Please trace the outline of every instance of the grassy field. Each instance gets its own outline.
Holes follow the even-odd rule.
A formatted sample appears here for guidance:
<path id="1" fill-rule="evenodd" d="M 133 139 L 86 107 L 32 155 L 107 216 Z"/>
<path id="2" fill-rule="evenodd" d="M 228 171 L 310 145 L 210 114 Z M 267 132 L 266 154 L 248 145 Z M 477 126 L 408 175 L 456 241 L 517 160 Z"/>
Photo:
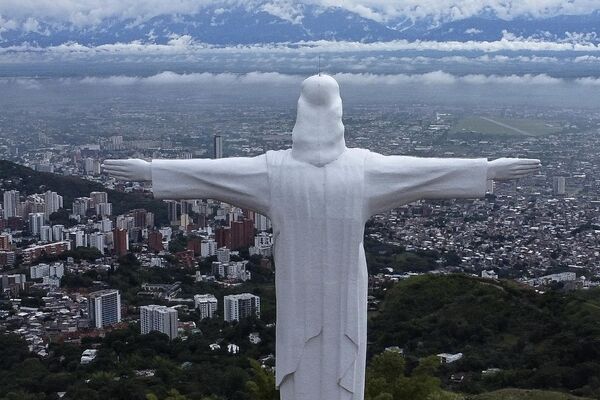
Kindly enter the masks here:
<path id="1" fill-rule="evenodd" d="M 560 125 L 544 121 L 525 119 L 508 119 L 493 117 L 469 117 L 461 120 L 451 129 L 450 133 L 456 135 L 466 135 L 499 136 L 513 137 L 542 136 L 557 133 L 563 128 Z"/>
<path id="2" fill-rule="evenodd" d="M 562 393 L 545 391 L 531 390 L 507 389 L 497 391 L 479 395 L 471 397 L 467 397 L 467 400 L 592 400 L 587 398 L 577 397 Z"/>

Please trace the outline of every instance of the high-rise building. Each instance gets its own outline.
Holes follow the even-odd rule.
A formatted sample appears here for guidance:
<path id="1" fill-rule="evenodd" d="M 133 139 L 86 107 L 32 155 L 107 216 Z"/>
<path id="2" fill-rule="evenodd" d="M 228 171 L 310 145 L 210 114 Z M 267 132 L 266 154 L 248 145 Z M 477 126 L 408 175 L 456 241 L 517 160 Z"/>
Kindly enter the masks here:
<path id="1" fill-rule="evenodd" d="M 107 218 L 103 218 L 102 220 L 97 223 L 97 226 L 100 231 L 106 233 L 111 232 L 113 228 L 113 225 L 111 220 Z"/>
<path id="2" fill-rule="evenodd" d="M 183 200 L 180 203 L 180 210 L 181 214 L 190 214 L 192 210 L 193 211 L 194 202 L 193 200 L 189 201 Z"/>
<path id="3" fill-rule="evenodd" d="M 46 220 L 49 220 L 49 216 L 63 207 L 63 197 L 52 191 L 46 191 L 44 194 L 44 205 L 45 203 L 44 212 Z"/>
<path id="4" fill-rule="evenodd" d="M 71 248 L 76 249 L 74 248 L 81 247 L 87 247 L 88 243 L 87 242 L 87 236 L 84 231 L 80 230 L 77 230 L 69 232 L 69 240 L 71 243 Z"/>
<path id="5" fill-rule="evenodd" d="M 141 334 L 147 334 L 153 331 L 157 331 L 168 335 L 171 340 L 178 336 L 178 315 L 176 309 L 159 305 L 140 306 L 140 322 Z"/>
<path id="6" fill-rule="evenodd" d="M 218 262 L 223 263 L 229 263 L 230 261 L 230 251 L 227 247 L 222 247 L 217 249 L 216 253 Z"/>
<path id="7" fill-rule="evenodd" d="M 220 135 L 215 135 L 214 138 L 214 159 L 219 159 L 223 157 L 223 143 L 222 136 Z"/>
<path id="8" fill-rule="evenodd" d="M 553 194 L 556 195 L 565 195 L 566 193 L 566 178 L 563 176 L 555 176 L 553 180 Z"/>
<path id="9" fill-rule="evenodd" d="M 31 234 L 35 236 L 39 236 L 41 232 L 41 229 L 44 224 L 45 220 L 45 216 L 44 213 L 30 213 L 29 216 L 29 227 Z"/>
<path id="10" fill-rule="evenodd" d="M 135 227 L 140 228 L 144 228 L 148 226 L 147 219 L 147 214 L 148 214 L 147 210 L 143 209 L 135 209 L 130 211 L 134 219 L 134 223 Z"/>
<path id="11" fill-rule="evenodd" d="M 116 227 L 119 229 L 131 230 L 135 228 L 135 224 L 134 217 L 130 216 L 127 216 L 119 215 L 116 220 Z"/>
<path id="12" fill-rule="evenodd" d="M 235 221 L 231 223 L 231 249 L 238 249 L 244 247 L 248 247 L 252 245 L 254 241 L 254 222 L 250 219 L 245 218 L 241 221 Z"/>
<path id="13" fill-rule="evenodd" d="M 217 309 L 218 305 L 218 300 L 214 295 L 210 294 L 203 294 L 201 295 L 195 295 L 194 298 L 195 308 L 197 308 L 201 319 L 208 318 L 212 318 Z"/>
<path id="14" fill-rule="evenodd" d="M 259 231 L 266 231 L 271 228 L 271 222 L 269 218 L 261 214 L 255 213 L 254 216 L 254 222 L 255 228 Z"/>
<path id="15" fill-rule="evenodd" d="M 191 237 L 188 237 L 187 245 L 187 249 L 193 251 L 195 256 L 199 256 L 201 253 L 201 248 L 202 238 L 194 236 L 189 236 Z"/>
<path id="16" fill-rule="evenodd" d="M 144 226 L 152 228 L 155 226 L 155 222 L 154 213 L 148 211 L 146 214 L 146 225 Z"/>
<path id="17" fill-rule="evenodd" d="M 97 215 L 101 217 L 104 217 L 112 215 L 112 203 L 104 202 L 102 203 L 97 203 L 95 207 L 96 212 L 96 216 Z"/>
<path id="18" fill-rule="evenodd" d="M 213 240 L 202 240 L 201 244 L 200 245 L 200 256 L 203 257 L 207 257 L 216 255 L 217 247 L 217 243 Z"/>
<path id="19" fill-rule="evenodd" d="M 104 254 L 105 250 L 105 236 L 103 233 L 99 232 L 94 232 L 89 235 L 89 246 L 95 248 L 99 250 L 101 254 Z"/>
<path id="20" fill-rule="evenodd" d="M 45 242 L 51 242 L 53 241 L 52 230 L 51 226 L 43 225 L 40 229 L 40 241 Z"/>
<path id="21" fill-rule="evenodd" d="M 129 243 L 128 230 L 118 228 L 113 230 L 113 241 L 114 251 L 117 256 L 121 256 L 126 255 L 129 250 Z"/>
<path id="22" fill-rule="evenodd" d="M 20 201 L 20 195 L 19 191 L 13 190 L 5 191 L 3 195 L 4 219 L 6 219 L 18 216 L 17 207 Z"/>
<path id="23" fill-rule="evenodd" d="M 1 234 L 0 237 L 0 251 L 8 251 L 12 249 L 12 239 L 11 235 L 7 234 Z"/>
<path id="24" fill-rule="evenodd" d="M 227 322 L 238 321 L 241 319 L 254 315 L 260 318 L 260 297 L 254 295 L 249 293 L 243 293 L 241 294 L 225 296 L 224 299 L 224 320 Z"/>
<path id="25" fill-rule="evenodd" d="M 100 163 L 98 160 L 91 158 L 85 158 L 84 163 L 84 170 L 87 175 L 99 175 L 101 171 L 100 170 Z"/>
<path id="26" fill-rule="evenodd" d="M 192 221 L 188 214 L 181 214 L 180 219 L 180 228 L 183 230 L 187 230 L 188 226 L 192 223 Z"/>
<path id="27" fill-rule="evenodd" d="M 179 223 L 178 202 L 173 200 L 164 200 L 167 205 L 167 214 L 171 225 L 178 225 Z"/>
<path id="28" fill-rule="evenodd" d="M 108 203 L 108 196 L 107 192 L 91 192 L 90 194 L 90 198 L 92 203 L 92 207 L 94 207 L 99 204 L 104 203 Z"/>
<path id="29" fill-rule="evenodd" d="M 88 210 L 90 209 L 91 199 L 87 197 L 79 197 L 81 198 L 77 198 L 73 201 L 72 208 L 72 213 L 75 215 L 82 216 L 86 216 Z"/>
<path id="30" fill-rule="evenodd" d="M 219 248 L 223 247 L 232 248 L 232 241 L 231 228 L 227 227 L 220 227 L 215 230 L 215 240 Z"/>
<path id="31" fill-rule="evenodd" d="M 94 327 L 100 329 L 104 327 L 116 324 L 121 321 L 121 302 L 119 290 L 109 289 L 99 291 L 90 293 L 88 297 L 88 313 L 91 324 Z"/>
<path id="32" fill-rule="evenodd" d="M 54 241 L 61 241 L 65 238 L 63 237 L 64 233 L 64 225 L 57 224 L 52 226 L 52 237 Z"/>
<path id="33" fill-rule="evenodd" d="M 153 231 L 149 233 L 148 238 L 148 246 L 150 251 L 156 252 L 160 252 L 164 250 L 163 241 L 163 236 L 161 232 L 159 231 Z"/>

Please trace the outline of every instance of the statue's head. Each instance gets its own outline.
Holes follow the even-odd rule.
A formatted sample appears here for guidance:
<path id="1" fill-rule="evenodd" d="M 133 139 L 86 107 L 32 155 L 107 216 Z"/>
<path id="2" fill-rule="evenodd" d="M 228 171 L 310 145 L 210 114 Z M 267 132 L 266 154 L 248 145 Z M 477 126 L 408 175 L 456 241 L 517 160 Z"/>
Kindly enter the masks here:
<path id="1" fill-rule="evenodd" d="M 310 77 L 303 81 L 300 97 L 298 101 L 297 118 L 292 133 L 292 155 L 295 159 L 313 164 L 317 166 L 322 166 L 337 159 L 345 150 L 344 129 L 342 121 L 342 102 L 337 82 L 331 76 L 321 74 Z"/>

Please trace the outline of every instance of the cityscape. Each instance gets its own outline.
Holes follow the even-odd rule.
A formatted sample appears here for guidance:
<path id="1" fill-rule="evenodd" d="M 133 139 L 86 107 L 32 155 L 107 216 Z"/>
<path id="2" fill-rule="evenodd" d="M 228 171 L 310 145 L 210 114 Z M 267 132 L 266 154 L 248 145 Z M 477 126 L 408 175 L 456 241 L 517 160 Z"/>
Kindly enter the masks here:
<path id="1" fill-rule="evenodd" d="M 600 96 L 599 92 L 600 8 L 587 0 L 540 0 L 535 2 L 378 0 L 326 1 L 163 1 L 151 0 L 37 2 L 0 0 L 0 400 L 348 400 L 600 400 Z M 292 229 L 302 226 L 311 235 L 282 236 L 275 215 L 212 198 L 165 199 L 151 167 L 144 181 L 116 179 L 126 173 L 108 159 L 237 160 L 240 171 L 249 173 L 239 159 L 292 148 L 298 121 L 306 120 L 305 135 L 315 134 L 327 121 L 300 115 L 307 102 L 318 109 L 333 98 L 304 98 L 308 76 L 337 82 L 343 104 L 336 103 L 335 119 L 342 118 L 345 146 L 381 154 L 428 158 L 519 159 L 537 164 L 516 180 L 489 179 L 480 198 L 420 200 L 367 217 L 363 236 L 355 235 L 361 270 L 356 272 L 345 241 L 356 225 L 341 223 L 339 247 L 330 252 L 330 220 L 349 218 L 341 201 L 323 201 L 305 216 L 290 197 L 279 203 L 296 213 Z M 281 186 L 326 188 L 300 174 Z M 354 193 L 341 176 L 336 188 L 350 197 Z M 264 188 L 241 173 L 241 186 Z M 297 253 L 288 260 L 278 259 L 290 247 Z M 290 157 L 311 167 L 324 166 Z"/>
<path id="2" fill-rule="evenodd" d="M 130 140 L 120 134 L 99 138 L 96 143 L 71 144 L 58 142 L 56 135 L 40 135 L 27 143 L 9 143 L 2 148 L 4 158 L 39 173 L 74 176 L 107 189 L 67 195 L 50 190 L 35 192 L 15 189 L 14 177 L 4 177 L 0 246 L 0 262 L 3 266 L 2 289 L 7 306 L 0 321 L 3 331 L 20 334 L 27 342 L 30 350 L 42 357 L 48 355 L 48 345 L 54 341 L 81 343 L 83 338 L 138 324 L 142 335 L 157 330 L 172 339 L 200 334 L 208 318 L 230 323 L 249 318 L 263 319 L 262 331 L 251 332 L 243 343 L 230 343 L 217 335 L 208 349 L 237 354 L 243 345 L 257 346 L 262 335 L 274 335 L 273 295 L 266 299 L 245 291 L 274 285 L 273 240 L 268 217 L 211 199 L 154 201 L 152 211 L 113 204 L 112 192 L 150 197 L 151 187 L 135 182 L 117 182 L 102 173 L 100 165 L 104 159 L 133 155 L 161 158 L 223 157 L 224 152 L 232 156 L 256 154 L 270 148 L 284 148 L 289 145 L 289 134 L 266 136 L 255 144 L 243 127 L 238 135 L 217 134 L 192 146 L 188 141 Z M 542 117 L 554 125 L 551 134 L 509 136 L 517 128 L 506 126 L 505 138 L 486 137 L 486 130 L 454 131 L 466 118 L 444 109 L 419 108 L 402 110 L 402 119 L 395 110 L 377 111 L 361 108 L 349 122 L 351 146 L 363 146 L 382 153 L 442 157 L 497 157 L 514 154 L 543 160 L 543 169 L 538 175 L 508 183 L 489 182 L 486 198 L 469 200 L 421 201 L 370 218 L 365 237 L 368 252 L 381 244 L 402 250 L 404 257 L 381 260 L 371 253 L 369 309 L 375 313 L 388 284 L 417 275 L 462 273 L 491 280 L 508 279 L 541 292 L 548 290 L 586 290 L 599 286 L 600 184 L 598 166 L 600 114 L 586 113 L 563 120 L 565 112 L 537 114 L 531 109 L 510 117 L 522 124 L 528 117 L 534 130 Z M 133 262 L 145 271 L 157 271 L 124 294 L 101 278 Z M 93 362 L 97 349 L 82 349 L 81 364 Z M 272 130 L 287 128 L 290 113 L 284 113 Z M 449 364 L 463 357 L 444 353 L 439 358 Z M 244 118 L 261 120 L 262 108 L 257 108 L 255 116 L 246 111 Z M 232 132 L 241 124 L 235 119 L 221 130 Z M 260 355 L 267 368 L 273 357 L 272 352 Z M 261 300 L 271 304 L 261 316 Z"/>

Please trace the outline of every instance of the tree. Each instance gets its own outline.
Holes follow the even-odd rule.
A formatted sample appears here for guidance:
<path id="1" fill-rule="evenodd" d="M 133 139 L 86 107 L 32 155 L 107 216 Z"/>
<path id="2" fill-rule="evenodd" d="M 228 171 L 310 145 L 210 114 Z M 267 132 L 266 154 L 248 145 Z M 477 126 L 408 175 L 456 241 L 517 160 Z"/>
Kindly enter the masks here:
<path id="1" fill-rule="evenodd" d="M 274 375 L 264 370 L 258 361 L 250 359 L 249 361 L 251 366 L 253 375 L 252 379 L 246 382 L 246 391 L 251 400 L 279 400 L 279 392 L 276 388 Z"/>
<path id="2" fill-rule="evenodd" d="M 403 357 L 400 353 L 387 351 L 374 357 L 367 371 L 367 378 L 365 400 L 411 400 L 415 399 L 438 400 L 458 400 L 462 397 L 455 397 L 451 394 L 440 389 L 441 381 L 433 375 L 438 370 L 439 362 L 435 356 L 422 359 L 413 371 L 412 375 L 408 376 L 405 371 L 406 365 Z"/>
<path id="3" fill-rule="evenodd" d="M 167 397 L 163 400 L 187 400 L 187 397 L 183 395 L 182 395 L 175 389 L 171 389 L 168 393 Z"/>

